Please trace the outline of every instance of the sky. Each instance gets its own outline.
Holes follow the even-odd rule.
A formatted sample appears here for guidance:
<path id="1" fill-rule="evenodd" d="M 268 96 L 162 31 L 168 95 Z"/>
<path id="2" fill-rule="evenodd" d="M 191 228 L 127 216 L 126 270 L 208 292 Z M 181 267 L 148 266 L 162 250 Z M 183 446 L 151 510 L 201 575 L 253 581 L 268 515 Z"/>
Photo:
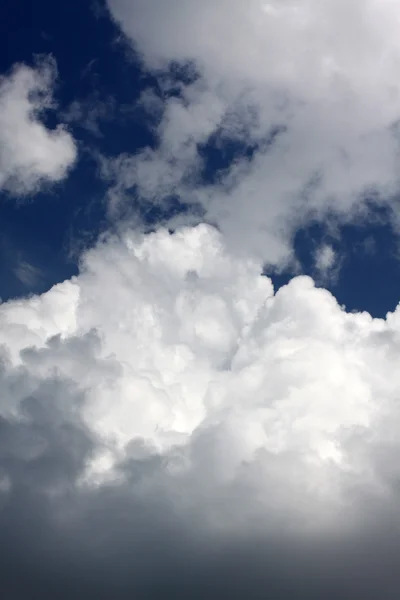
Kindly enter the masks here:
<path id="1" fill-rule="evenodd" d="M 22 1 L 4 6 L 0 25 L 0 579 L 4 600 L 51 599 L 269 598 L 286 600 L 398 598 L 400 413 L 399 409 L 400 295 L 400 124 L 400 6 L 391 0 L 59 0 Z"/>

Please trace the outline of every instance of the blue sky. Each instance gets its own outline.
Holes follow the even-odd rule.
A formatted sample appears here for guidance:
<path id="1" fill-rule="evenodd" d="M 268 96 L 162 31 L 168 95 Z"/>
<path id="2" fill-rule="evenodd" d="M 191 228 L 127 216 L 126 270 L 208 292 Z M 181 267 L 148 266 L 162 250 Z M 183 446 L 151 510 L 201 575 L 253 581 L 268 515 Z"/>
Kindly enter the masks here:
<path id="1" fill-rule="evenodd" d="M 61 0 L 17 1 L 3 7 L 0 30 L 0 590 L 6 600 L 97 600 L 232 599 L 317 600 L 398 598 L 399 575 L 400 337 L 400 168 L 400 4 L 389 0 Z"/>
<path id="2" fill-rule="evenodd" d="M 76 102 L 81 104 L 83 112 L 67 125 L 78 143 L 79 158 L 68 178 L 21 201 L 13 201 L 3 190 L 1 206 L 1 283 L 0 296 L 5 300 L 27 294 L 41 292 L 77 272 L 77 261 L 81 250 L 93 244 L 99 233 L 110 227 L 106 212 L 107 184 L 100 178 L 96 152 L 112 157 L 124 152 L 131 153 L 154 143 L 153 129 L 154 121 L 135 105 L 142 91 L 151 87 L 157 90 L 157 81 L 142 65 L 117 26 L 111 21 L 102 2 L 72 2 L 57 4 L 42 0 L 33 7 L 30 2 L 23 1 L 8 5 L 1 22 L 0 51 L 0 68 L 5 75 L 15 63 L 33 64 L 34 54 L 51 54 L 57 61 L 59 77 L 55 91 L 57 110 L 47 115 L 49 126 Z M 299 263 L 294 271 L 314 276 L 319 284 L 313 258 L 316 248 L 324 242 L 333 246 L 340 257 L 340 268 L 335 276 L 322 282 L 348 310 L 367 310 L 374 316 L 382 317 L 397 305 L 400 288 L 397 236 L 387 215 L 377 216 L 373 206 L 371 214 L 355 220 L 349 225 L 335 224 L 333 234 L 331 225 L 323 222 L 307 224 L 294 233 L 294 249 Z M 237 156 L 250 152 L 242 143 L 216 145 L 211 138 L 202 151 L 206 161 L 204 176 L 210 181 Z M 274 268 L 266 268 L 277 286 L 294 275 L 292 268 L 284 268 L 283 274 L 276 274 Z M 31 275 L 22 281 L 18 276 L 20 264 L 32 266 Z M 94 129 L 90 130 L 87 120 L 91 114 Z"/>
<path id="3" fill-rule="evenodd" d="M 94 134 L 86 129 L 83 117 L 69 125 L 79 146 L 79 160 L 66 181 L 16 203 L 3 192 L 1 205 L 2 251 L 1 261 L 2 285 L 0 295 L 3 299 L 43 291 L 77 272 L 78 249 L 91 245 L 105 226 L 105 201 L 106 187 L 97 175 L 98 167 L 90 153 L 99 150 L 112 156 L 125 151 L 132 152 L 151 141 L 151 136 L 139 116 L 131 110 L 146 80 L 146 74 L 139 69 L 133 55 L 121 40 L 121 35 L 99 5 L 75 1 L 59 5 L 49 2 L 39 2 L 34 8 L 30 2 L 9 5 L 1 23 L 1 70 L 5 75 L 15 63 L 33 64 L 34 55 L 50 54 L 56 58 L 59 75 L 55 96 L 57 103 L 57 112 L 46 115 L 50 127 L 54 125 L 54 121 L 76 101 L 81 102 L 89 114 L 99 106 L 104 108 L 104 115 L 95 120 L 98 129 Z M 27 262 L 38 270 L 37 280 L 26 285 L 17 278 L 14 270 L 20 261 Z"/>

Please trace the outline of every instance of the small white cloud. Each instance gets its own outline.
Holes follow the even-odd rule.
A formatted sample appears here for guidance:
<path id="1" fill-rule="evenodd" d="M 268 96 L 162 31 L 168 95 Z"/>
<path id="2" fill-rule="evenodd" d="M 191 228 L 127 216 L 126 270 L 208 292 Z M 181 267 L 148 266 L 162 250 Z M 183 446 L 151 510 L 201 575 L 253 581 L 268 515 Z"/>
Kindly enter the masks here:
<path id="1" fill-rule="evenodd" d="M 59 125 L 53 130 L 48 129 L 41 120 L 41 116 L 45 110 L 55 108 L 52 96 L 56 75 L 55 62 L 51 59 L 42 59 L 34 69 L 22 64 L 15 65 L 9 76 L 0 77 L 0 187 L 13 195 L 22 196 L 36 192 L 43 184 L 57 182 L 63 179 L 75 161 L 77 154 L 75 142 L 64 126 Z"/>
<path id="2" fill-rule="evenodd" d="M 339 269 L 338 257 L 337 254 L 331 245 L 327 244 L 324 244 L 318 248 L 314 256 L 316 276 L 319 279 L 325 282 L 333 278 L 337 277 Z"/>

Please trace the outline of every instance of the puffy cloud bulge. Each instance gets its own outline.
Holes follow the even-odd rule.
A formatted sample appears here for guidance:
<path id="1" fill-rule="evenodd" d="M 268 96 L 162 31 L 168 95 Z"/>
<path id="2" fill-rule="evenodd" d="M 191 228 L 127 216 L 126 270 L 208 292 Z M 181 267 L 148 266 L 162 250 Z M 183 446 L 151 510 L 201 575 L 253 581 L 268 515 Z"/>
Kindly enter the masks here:
<path id="1" fill-rule="evenodd" d="M 396 367 L 400 341 L 400 314 L 396 311 L 381 320 L 343 310 L 327 290 L 315 288 L 310 278 L 298 277 L 274 294 L 270 280 L 262 275 L 262 262 L 236 257 L 228 251 L 221 233 L 206 224 L 170 233 L 163 229 L 148 235 L 131 233 L 105 240 L 84 255 L 79 276 L 56 286 L 44 295 L 1 304 L 0 335 L 2 353 L 0 419 L 0 491 L 3 561 L 19 569 L 14 549 L 44 598 L 52 580 L 64 576 L 67 587 L 56 593 L 69 599 L 77 589 L 130 591 L 157 598 L 169 590 L 177 594 L 223 590 L 255 597 L 270 588 L 289 598 L 325 591 L 329 577 L 333 591 L 343 589 L 374 596 L 391 569 L 388 559 L 398 546 L 394 519 L 398 519 L 399 377 Z M 18 583 L 11 576 L 10 590 L 18 597 Z M 359 574 L 370 568 L 375 582 Z"/>
<path id="2" fill-rule="evenodd" d="M 54 108 L 53 89 L 57 75 L 55 62 L 49 57 L 38 60 L 34 68 L 21 64 L 15 65 L 9 74 L 0 78 L 0 189 L 16 196 L 23 196 L 37 192 L 41 186 L 62 180 L 75 161 L 77 153 L 76 145 L 70 133 L 61 125 L 52 130 L 48 129 L 41 119 L 44 112 Z"/>
<path id="3" fill-rule="evenodd" d="M 159 148 L 133 156 L 123 156 L 114 163 L 114 197 L 123 202 L 130 187 L 135 185 L 142 195 L 162 202 L 167 189 L 189 201 L 202 203 L 210 222 L 217 223 L 237 250 L 251 251 L 272 263 L 288 259 L 292 229 L 311 215 L 321 218 L 329 211 L 337 212 L 343 219 L 351 219 L 367 195 L 389 205 L 398 189 L 399 121 L 400 113 L 398 71 L 400 56 L 399 32 L 400 9 L 394 0 L 265 0 L 202 2 L 179 0 L 164 1 L 108 0 L 110 11 L 134 45 L 147 68 L 161 75 L 172 64 L 191 65 L 198 77 L 182 83 L 179 97 L 170 97 L 167 88 L 163 116 L 158 128 Z M 202 146 L 215 138 L 222 143 L 231 139 L 255 150 L 250 158 L 245 152 L 210 185 L 195 177 L 202 167 Z"/>

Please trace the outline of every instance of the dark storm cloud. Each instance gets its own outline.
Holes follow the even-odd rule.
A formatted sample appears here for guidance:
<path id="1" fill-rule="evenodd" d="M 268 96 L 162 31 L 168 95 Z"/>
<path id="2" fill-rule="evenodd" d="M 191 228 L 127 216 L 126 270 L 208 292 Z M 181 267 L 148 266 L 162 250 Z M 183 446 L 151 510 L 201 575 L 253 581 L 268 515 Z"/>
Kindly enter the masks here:
<path id="1" fill-rule="evenodd" d="M 4 600 L 43 600 L 85 598 L 141 599 L 186 598 L 310 599 L 350 598 L 355 599 L 397 598 L 400 579 L 397 562 L 400 550 L 400 539 L 395 522 L 383 516 L 381 506 L 364 504 L 364 519 L 355 527 L 350 521 L 348 531 L 322 538 L 318 535 L 291 535 L 272 528 L 273 533 L 240 535 L 233 532 L 217 535 L 203 529 L 201 521 L 178 514 L 165 496 L 148 496 L 139 485 L 150 473 L 160 473 L 164 468 L 163 459 L 149 449 L 140 448 L 141 457 L 127 460 L 121 467 L 125 479 L 89 489 L 78 485 L 84 465 L 96 442 L 81 421 L 77 409 L 84 400 L 69 381 L 55 378 L 40 383 L 33 381 L 23 369 L 2 374 L 2 389 L 20 389 L 20 414 L 0 420 L 0 565 L 0 589 Z"/>

